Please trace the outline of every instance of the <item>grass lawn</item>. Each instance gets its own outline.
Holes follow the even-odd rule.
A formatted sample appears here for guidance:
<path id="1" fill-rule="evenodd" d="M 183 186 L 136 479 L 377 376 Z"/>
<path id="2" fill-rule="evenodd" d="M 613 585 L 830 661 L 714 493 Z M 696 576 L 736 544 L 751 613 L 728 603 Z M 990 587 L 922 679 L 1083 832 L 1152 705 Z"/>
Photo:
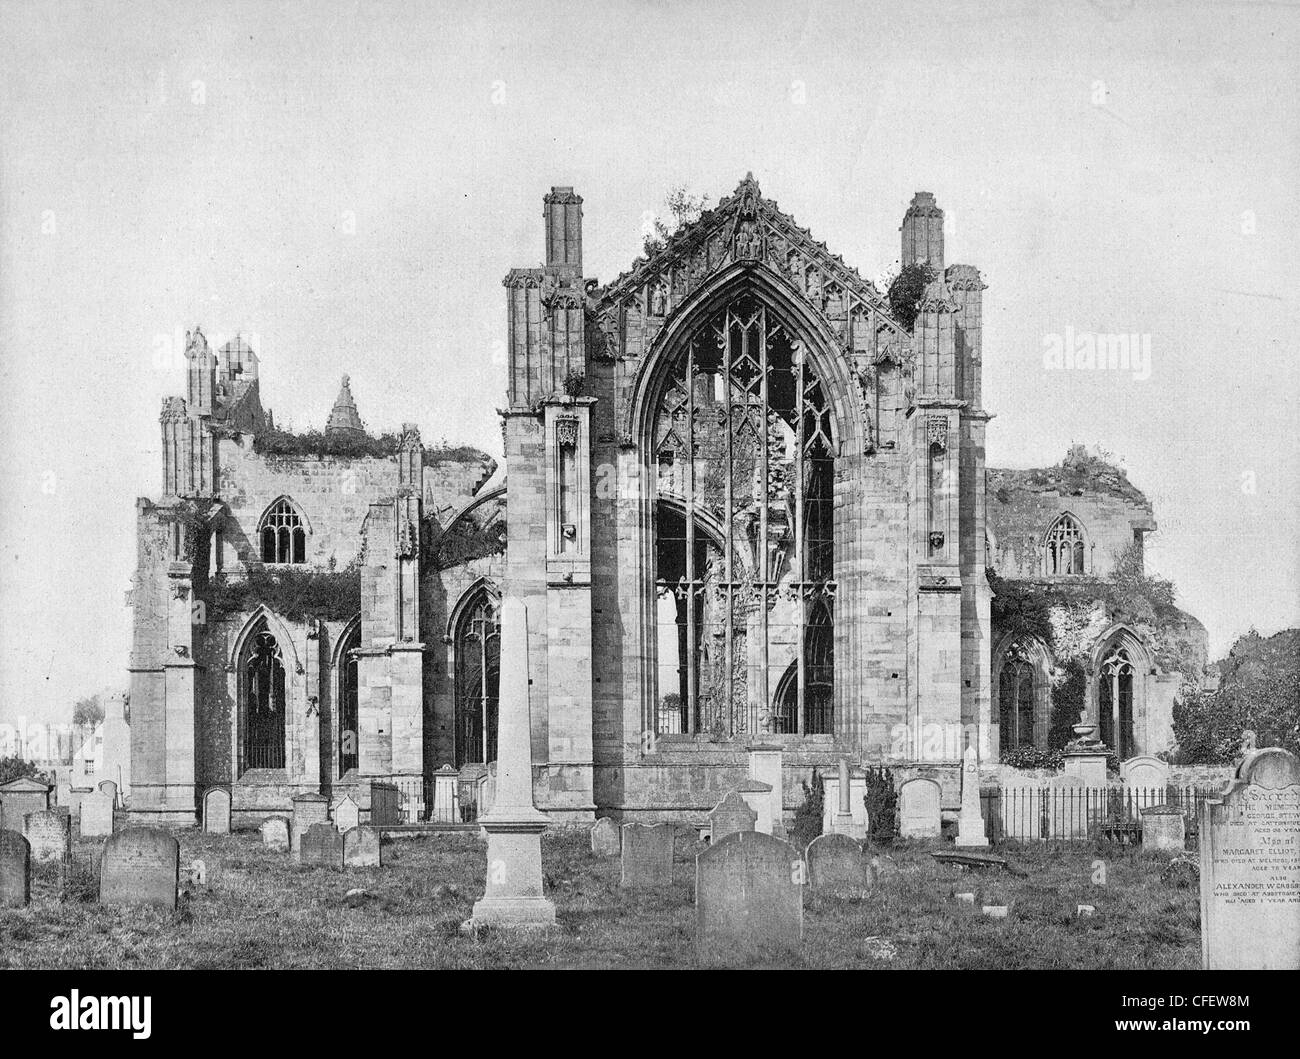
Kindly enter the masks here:
<path id="1" fill-rule="evenodd" d="M 664 892 L 621 892 L 618 860 L 593 857 L 585 829 L 549 831 L 542 839 L 547 892 L 556 903 L 560 928 L 540 936 L 491 931 L 474 938 L 457 933 L 483 889 L 487 846 L 474 835 L 446 834 L 384 843 L 385 868 L 334 872 L 295 866 L 289 856 L 264 849 L 256 832 L 219 836 L 180 832 L 182 867 L 201 857 L 216 874 L 207 887 L 184 893 L 177 914 L 97 906 L 89 865 L 93 842 L 77 843 L 71 897 L 59 902 L 54 871 L 34 865 L 32 905 L 25 909 L 0 909 L 0 968 L 309 968 L 694 967 L 694 855 L 704 848 L 683 828 L 677 834 L 675 883 Z M 1132 848 L 1085 844 L 1002 846 L 995 849 L 1029 876 L 941 865 L 928 855 L 939 842 L 900 842 L 877 852 L 883 864 L 876 888 L 862 900 L 828 900 L 806 892 L 803 951 L 783 958 L 780 965 L 807 968 L 1134 968 L 1199 968 L 1198 892 L 1162 884 L 1159 874 L 1171 857 Z M 950 895 L 973 889 L 978 904 L 1009 903 L 1009 918 L 997 920 L 964 910 Z M 344 898 L 348 890 L 360 887 L 374 895 L 353 907 Z M 1079 903 L 1095 905 L 1094 917 L 1076 918 Z"/>

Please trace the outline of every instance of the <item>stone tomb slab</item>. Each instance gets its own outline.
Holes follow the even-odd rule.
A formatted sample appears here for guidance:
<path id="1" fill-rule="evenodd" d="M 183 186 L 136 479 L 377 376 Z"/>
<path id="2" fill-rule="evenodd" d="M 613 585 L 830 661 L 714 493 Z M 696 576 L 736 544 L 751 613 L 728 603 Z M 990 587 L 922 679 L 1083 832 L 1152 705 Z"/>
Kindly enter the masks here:
<path id="1" fill-rule="evenodd" d="M 1200 889 L 1203 966 L 1207 969 L 1300 969 L 1300 760 L 1282 748 L 1267 748 L 1248 756 L 1221 795 L 1202 804 L 1200 823 Z"/>
<path id="2" fill-rule="evenodd" d="M 176 909 L 179 878 L 179 844 L 175 837 L 163 830 L 154 828 L 128 828 L 105 839 L 99 866 L 101 904 L 120 906 L 153 906 L 171 910 Z"/>
<path id="3" fill-rule="evenodd" d="M 621 861 L 621 886 L 628 889 L 643 888 L 659 888 L 671 886 L 673 879 L 673 854 L 675 829 L 670 823 L 656 825 L 626 824 L 622 826 Z"/>
<path id="4" fill-rule="evenodd" d="M 806 852 L 809 885 L 813 891 L 824 896 L 843 897 L 862 897 L 871 889 L 874 883 L 874 873 L 861 843 L 844 834 L 825 834 L 814 839 L 808 846 Z"/>
<path id="5" fill-rule="evenodd" d="M 760 832 L 741 831 L 712 844 L 696 858 L 696 908 L 697 950 L 702 963 L 743 961 L 783 951 L 799 950 L 802 940 L 803 899 L 802 894 L 803 861 L 791 844 Z"/>
<path id="6" fill-rule="evenodd" d="M 600 818 L 591 829 L 590 836 L 592 853 L 599 857 L 609 857 L 618 856 L 621 851 L 621 838 L 618 825 L 611 818 Z"/>
<path id="7" fill-rule="evenodd" d="M 103 837 L 113 833 L 113 798 L 99 790 L 86 795 L 80 801 L 79 828 L 81 837 Z"/>
<path id="8" fill-rule="evenodd" d="M 300 841 L 299 862 L 305 866 L 342 870 L 344 866 L 344 838 L 331 823 L 318 823 L 310 826 L 302 836 Z"/>
<path id="9" fill-rule="evenodd" d="M 916 778 L 906 782 L 900 787 L 898 802 L 899 830 L 900 836 L 906 838 L 936 838 L 941 834 L 941 788 L 935 780 L 924 778 Z"/>
<path id="10" fill-rule="evenodd" d="M 204 794 L 203 809 L 203 830 L 210 834 L 229 834 L 231 826 L 231 793 L 226 788 L 215 787 L 210 789 Z"/>
<path id="11" fill-rule="evenodd" d="M 26 814 L 24 825 L 24 835 L 31 846 L 31 855 L 34 862 L 61 861 L 71 857 L 71 817 L 67 811 L 45 810 Z"/>
<path id="12" fill-rule="evenodd" d="M 381 834 L 378 829 L 366 826 L 356 826 L 343 834 L 344 863 L 346 867 L 382 867 L 382 853 Z"/>
<path id="13" fill-rule="evenodd" d="M 265 847 L 277 852 L 286 852 L 290 849 L 289 824 L 283 817 L 271 817 L 264 820 L 260 826 L 263 843 Z"/>
<path id="14" fill-rule="evenodd" d="M 29 842 L 22 834 L 11 830 L 0 830 L 0 907 L 24 907 L 30 902 L 30 870 L 31 854 Z"/>

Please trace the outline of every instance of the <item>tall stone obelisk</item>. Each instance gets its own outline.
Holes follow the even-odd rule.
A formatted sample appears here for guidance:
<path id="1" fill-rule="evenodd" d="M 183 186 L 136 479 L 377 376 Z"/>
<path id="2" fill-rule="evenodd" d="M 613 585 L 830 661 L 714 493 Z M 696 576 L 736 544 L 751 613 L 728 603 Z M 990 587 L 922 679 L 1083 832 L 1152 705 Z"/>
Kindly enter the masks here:
<path id="1" fill-rule="evenodd" d="M 548 825 L 548 818 L 534 806 L 533 796 L 528 665 L 528 615 L 523 601 L 510 597 L 501 602 L 501 632 L 497 792 L 492 806 L 478 821 L 488 836 L 486 893 L 474 906 L 470 924 L 512 928 L 537 928 L 555 925 L 555 905 L 543 895 L 540 834 Z"/>
<path id="2" fill-rule="evenodd" d="M 981 812 L 979 789 L 979 765 L 977 752 L 975 746 L 968 746 L 963 754 L 961 805 L 958 821 L 958 833 L 955 840 L 956 847 L 983 847 L 989 845 Z"/>

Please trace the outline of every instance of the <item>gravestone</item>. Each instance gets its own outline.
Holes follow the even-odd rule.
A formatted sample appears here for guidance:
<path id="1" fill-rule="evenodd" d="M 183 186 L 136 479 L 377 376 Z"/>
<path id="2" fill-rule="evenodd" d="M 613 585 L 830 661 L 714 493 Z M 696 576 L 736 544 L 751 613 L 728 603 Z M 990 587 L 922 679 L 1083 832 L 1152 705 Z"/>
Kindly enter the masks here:
<path id="1" fill-rule="evenodd" d="M 132 906 L 155 906 L 171 910 L 176 908 L 179 877 L 179 842 L 171 835 L 159 828 L 127 828 L 106 839 L 100 859 L 100 903 L 107 905 Z"/>
<path id="2" fill-rule="evenodd" d="M 433 773 L 433 805 L 430 817 L 431 822 L 448 823 L 460 823 L 458 800 L 459 774 L 451 765 L 445 765 Z"/>
<path id="3" fill-rule="evenodd" d="M 226 788 L 214 787 L 205 792 L 203 804 L 203 831 L 212 834 L 229 834 L 231 826 L 231 794 Z"/>
<path id="4" fill-rule="evenodd" d="M 1200 819 L 1200 887 L 1202 954 L 1205 969 L 1300 969 L 1300 759 L 1282 748 L 1269 748 L 1249 754 L 1220 796 L 1203 803 Z"/>
<path id="5" fill-rule="evenodd" d="M 374 828 L 366 826 L 358 826 L 347 831 L 343 835 L 344 863 L 346 867 L 382 867 L 382 848 L 380 832 Z"/>
<path id="6" fill-rule="evenodd" d="M 709 814 L 710 830 L 710 842 L 715 843 L 731 834 L 742 831 L 755 831 L 758 815 L 746 802 L 740 793 L 734 789 L 728 791 Z"/>
<path id="7" fill-rule="evenodd" d="M 1185 819 L 1182 811 L 1178 806 L 1160 805 L 1142 810 L 1141 814 L 1142 830 L 1142 847 L 1147 850 L 1162 850 L 1183 852 L 1185 845 Z"/>
<path id="8" fill-rule="evenodd" d="M 753 829 L 766 834 L 774 834 L 775 823 L 772 808 L 773 788 L 766 782 L 750 779 L 740 783 L 736 789 L 744 802 L 755 814 L 756 818 Z"/>
<path id="9" fill-rule="evenodd" d="M 290 849 L 289 824 L 283 817 L 270 817 L 263 821 L 260 828 L 264 846 L 276 852 L 286 852 Z"/>
<path id="10" fill-rule="evenodd" d="M 928 778 L 916 778 L 906 782 L 900 787 L 898 801 L 899 835 L 905 838 L 918 838 L 939 837 L 941 829 L 940 787 L 938 783 Z"/>
<path id="11" fill-rule="evenodd" d="M 111 805 L 115 809 L 118 805 L 118 786 L 116 782 L 112 780 L 103 780 L 97 786 L 98 791 L 110 798 Z"/>
<path id="12" fill-rule="evenodd" d="M 809 885 L 814 892 L 827 896 L 860 897 L 870 890 L 874 882 L 874 874 L 861 844 L 846 834 L 837 833 L 820 835 L 807 846 L 806 857 Z"/>
<path id="13" fill-rule="evenodd" d="M 961 805 L 958 823 L 958 833 L 955 840 L 956 847 L 983 847 L 989 844 L 981 811 L 979 766 L 977 752 L 974 746 L 968 746 L 963 755 Z"/>
<path id="14" fill-rule="evenodd" d="M 46 810 L 27 814 L 24 823 L 24 835 L 31 846 L 31 855 L 34 862 L 63 861 L 71 856 L 71 818 L 69 813 L 56 810 Z"/>
<path id="15" fill-rule="evenodd" d="M 861 770 L 852 768 L 846 758 L 839 763 L 836 774 L 823 776 L 824 795 L 822 833 L 842 833 L 858 840 L 866 839 L 869 832 L 869 819 L 865 801 L 866 785 L 866 774 Z"/>
<path id="16" fill-rule="evenodd" d="M 81 798 L 80 815 L 80 837 L 102 837 L 113 833 L 113 802 L 109 795 L 96 790 Z"/>
<path id="17" fill-rule="evenodd" d="M 601 857 L 611 857 L 619 855 L 621 851 L 621 841 L 619 828 L 611 818 L 600 818 L 591 829 L 590 836 L 592 853 Z"/>
<path id="18" fill-rule="evenodd" d="M 1120 763 L 1120 774 L 1125 788 L 1125 792 L 1134 809 L 1139 811 L 1164 804 L 1170 775 L 1170 766 L 1158 758 L 1148 755 L 1139 755 Z"/>
<path id="19" fill-rule="evenodd" d="M 30 845 L 23 835 L 11 830 L 0 830 L 0 907 L 22 907 L 28 905 L 30 898 Z"/>
<path id="20" fill-rule="evenodd" d="M 291 850 L 295 861 L 300 859 L 301 839 L 308 829 L 316 823 L 328 823 L 328 799 L 318 793 L 310 792 L 295 796 L 292 800 L 292 814 L 290 826 L 290 836 Z"/>
<path id="21" fill-rule="evenodd" d="M 697 951 L 704 962 L 725 962 L 799 948 L 802 940 L 802 897 L 803 861 L 792 845 L 780 839 L 757 832 L 741 830 L 713 843 L 696 858 L 696 909 Z"/>
<path id="22" fill-rule="evenodd" d="M 756 744 L 749 747 L 749 779 L 766 785 L 766 806 L 756 797 L 757 789 L 740 787 L 747 803 L 759 813 L 756 829 L 781 838 L 785 838 L 783 786 L 783 749 L 780 745 Z"/>
<path id="23" fill-rule="evenodd" d="M 356 802 L 350 796 L 346 796 L 334 806 L 334 822 L 337 830 L 341 833 L 345 833 L 359 826 L 360 822 L 360 810 Z"/>
<path id="24" fill-rule="evenodd" d="M 673 877 L 674 825 L 665 823 L 660 825 L 624 824 L 621 830 L 621 887 L 626 888 L 653 888 L 671 886 Z"/>
<path id="25" fill-rule="evenodd" d="M 328 823 L 317 823 L 309 826 L 300 838 L 298 861 L 305 866 L 329 868 L 335 870 L 342 870 L 344 866 L 344 839 L 334 826 Z"/>

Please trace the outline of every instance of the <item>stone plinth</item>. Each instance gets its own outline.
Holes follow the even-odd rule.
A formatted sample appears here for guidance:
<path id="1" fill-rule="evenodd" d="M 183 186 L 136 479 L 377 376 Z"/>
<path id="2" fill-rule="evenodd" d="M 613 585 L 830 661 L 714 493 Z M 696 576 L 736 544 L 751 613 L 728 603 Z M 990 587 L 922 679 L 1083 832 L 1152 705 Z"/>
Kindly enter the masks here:
<path id="1" fill-rule="evenodd" d="M 1068 777 L 1076 777 L 1082 781 L 1082 786 L 1090 788 L 1104 788 L 1107 783 L 1107 759 L 1104 747 L 1098 745 L 1097 749 L 1066 750 L 1063 756 L 1063 774 Z"/>

